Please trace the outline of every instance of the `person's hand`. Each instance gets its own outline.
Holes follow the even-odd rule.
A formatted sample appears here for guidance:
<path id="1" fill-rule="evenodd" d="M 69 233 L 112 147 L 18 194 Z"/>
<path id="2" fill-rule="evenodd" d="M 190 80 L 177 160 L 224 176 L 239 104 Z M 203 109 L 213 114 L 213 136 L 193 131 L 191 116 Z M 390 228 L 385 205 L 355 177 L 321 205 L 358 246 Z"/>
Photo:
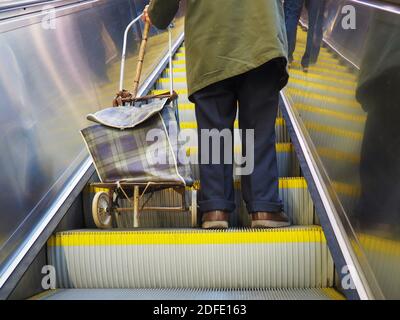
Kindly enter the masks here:
<path id="1" fill-rule="evenodd" d="M 144 9 L 142 18 L 143 22 L 146 22 L 144 23 L 149 22 L 151 25 L 152 23 L 150 17 L 148 13 L 149 5 L 146 5 L 146 7 Z"/>

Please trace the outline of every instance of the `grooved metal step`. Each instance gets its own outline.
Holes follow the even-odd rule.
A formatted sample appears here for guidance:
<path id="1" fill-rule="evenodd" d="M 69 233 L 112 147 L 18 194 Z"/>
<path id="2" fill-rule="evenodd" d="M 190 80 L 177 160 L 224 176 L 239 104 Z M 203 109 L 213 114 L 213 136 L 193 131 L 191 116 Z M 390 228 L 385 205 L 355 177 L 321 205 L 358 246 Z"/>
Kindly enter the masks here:
<path id="1" fill-rule="evenodd" d="M 186 300 L 344 300 L 343 296 L 335 290 L 330 288 L 323 288 L 321 289 L 279 289 L 269 290 L 265 289 L 255 290 L 207 290 L 185 289 L 90 289 L 65 289 L 50 291 L 32 298 L 31 300 L 157 300 L 161 301 Z"/>
<path id="2" fill-rule="evenodd" d="M 192 229 L 184 230 L 146 230 L 124 231 L 120 230 L 110 231 L 89 230 L 62 232 L 55 235 L 48 242 L 48 260 L 56 269 L 57 288 L 97 289 L 112 288 L 155 288 L 232 289 L 287 288 L 319 288 L 332 287 L 334 280 L 334 266 L 322 229 L 316 226 L 269 230 L 235 229 L 224 231 L 209 231 Z"/>

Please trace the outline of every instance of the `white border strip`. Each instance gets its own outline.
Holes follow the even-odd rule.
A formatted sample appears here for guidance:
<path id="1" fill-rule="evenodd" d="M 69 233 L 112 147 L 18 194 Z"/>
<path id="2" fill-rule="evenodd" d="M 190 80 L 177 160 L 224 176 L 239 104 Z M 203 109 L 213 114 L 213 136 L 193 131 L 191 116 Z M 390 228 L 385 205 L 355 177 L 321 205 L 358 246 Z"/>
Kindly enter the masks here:
<path id="1" fill-rule="evenodd" d="M 300 146 L 303 152 L 307 165 L 310 170 L 312 176 L 319 194 L 338 243 L 347 265 L 352 266 L 358 265 L 351 255 L 350 250 L 351 250 L 347 240 L 343 234 L 343 227 L 341 223 L 337 218 L 329 199 L 317 172 L 316 166 L 312 159 L 310 150 L 305 141 L 304 136 L 300 129 L 296 118 L 292 110 L 288 101 L 283 93 L 281 93 L 289 117 L 295 131 L 296 136 L 298 137 Z M 350 274 L 357 291 L 361 300 L 368 300 L 373 299 L 372 295 L 368 293 L 369 291 L 365 286 L 359 274 L 359 269 L 357 269 L 358 272 L 354 272 L 353 268 L 349 268 Z"/>

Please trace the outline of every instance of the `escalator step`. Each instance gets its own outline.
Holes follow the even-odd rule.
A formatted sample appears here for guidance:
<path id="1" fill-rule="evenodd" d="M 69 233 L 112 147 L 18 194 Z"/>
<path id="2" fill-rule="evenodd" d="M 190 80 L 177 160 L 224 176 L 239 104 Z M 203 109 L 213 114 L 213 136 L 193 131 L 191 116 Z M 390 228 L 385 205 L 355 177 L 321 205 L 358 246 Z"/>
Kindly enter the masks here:
<path id="1" fill-rule="evenodd" d="M 319 224 L 315 215 L 313 203 L 304 178 L 281 178 L 279 184 L 279 193 L 282 200 L 284 209 L 292 221 L 294 225 L 301 225 L 306 226 L 315 224 Z M 187 228 L 191 227 L 191 216 L 189 212 L 177 214 L 173 212 L 159 212 L 145 211 L 140 214 L 139 223 L 142 228 Z M 230 217 L 230 226 L 235 227 L 249 227 L 251 222 L 240 191 L 240 182 L 237 180 L 235 194 L 236 210 Z M 156 206 L 165 205 L 173 207 L 182 205 L 180 197 L 174 192 L 170 190 L 165 190 L 154 193 L 149 200 L 146 195 L 142 200 L 149 206 Z M 133 228 L 133 212 L 128 211 L 121 214 L 120 219 L 122 228 Z M 121 207 L 132 207 L 128 200 L 120 200 Z M 99 189 L 94 189 L 90 195 L 87 195 L 88 199 L 92 199 L 95 192 L 103 191 Z M 87 211 L 87 219 L 90 220 L 90 206 L 91 202 L 89 201 Z"/>
<path id="2" fill-rule="evenodd" d="M 269 290 L 265 289 L 255 290 L 209 290 L 187 289 L 90 289 L 61 289 L 47 292 L 30 299 L 33 300 L 158 300 L 162 301 L 181 300 L 344 300 L 344 297 L 334 289 L 330 288 L 323 288 L 321 289 L 277 289 Z"/>
<path id="3" fill-rule="evenodd" d="M 235 229 L 224 231 L 208 231 L 197 229 L 114 231 L 85 230 L 58 233 L 48 241 L 48 254 L 49 264 L 55 266 L 57 277 L 57 288 L 95 289 L 150 288 L 239 289 L 278 288 L 324 288 L 333 286 L 334 272 L 333 263 L 322 228 L 315 226 L 271 230 Z"/>
<path id="4" fill-rule="evenodd" d="M 292 143 L 277 143 L 276 148 L 278 165 L 279 177 L 296 177 L 300 176 L 300 166 L 297 159 Z M 198 161 L 198 146 L 194 146 L 187 149 L 187 155 L 190 157 L 193 177 L 196 181 L 200 179 L 199 166 L 197 165 Z M 242 154 L 241 145 L 235 145 L 234 150 L 234 159 L 239 160 Z M 240 162 L 236 161 L 234 165 L 236 169 L 236 163 Z"/>

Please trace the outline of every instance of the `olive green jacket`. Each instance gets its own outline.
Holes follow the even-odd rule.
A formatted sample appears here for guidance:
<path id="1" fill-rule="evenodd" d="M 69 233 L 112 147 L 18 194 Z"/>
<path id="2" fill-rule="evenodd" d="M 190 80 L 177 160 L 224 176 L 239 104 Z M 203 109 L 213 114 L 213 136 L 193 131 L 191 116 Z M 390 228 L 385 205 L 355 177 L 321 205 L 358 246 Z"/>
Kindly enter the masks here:
<path id="1" fill-rule="evenodd" d="M 287 43 L 282 0 L 256 0 L 252 1 L 240 0 L 186 0 L 185 33 L 186 61 L 189 96 L 198 91 L 212 84 L 254 69 L 275 58 L 287 58 Z M 165 29 L 173 19 L 179 8 L 179 0 L 151 0 L 149 11 L 150 18 L 153 24 L 160 29 Z M 287 73 L 284 69 L 281 76 L 281 88 L 287 84 Z"/>

